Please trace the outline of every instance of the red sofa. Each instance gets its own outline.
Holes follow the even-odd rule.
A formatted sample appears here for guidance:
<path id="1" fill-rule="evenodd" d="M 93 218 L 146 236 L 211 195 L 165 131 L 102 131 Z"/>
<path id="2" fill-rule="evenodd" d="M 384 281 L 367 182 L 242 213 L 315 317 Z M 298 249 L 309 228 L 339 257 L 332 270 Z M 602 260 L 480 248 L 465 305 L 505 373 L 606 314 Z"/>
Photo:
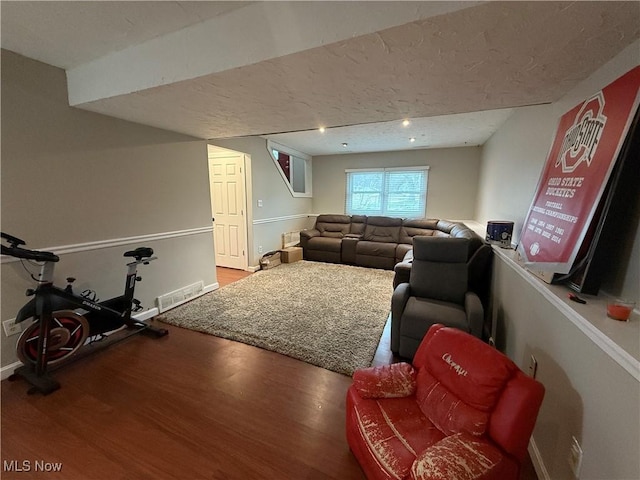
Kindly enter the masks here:
<path id="1" fill-rule="evenodd" d="M 359 370 L 354 373 L 352 386 L 348 389 L 346 427 L 348 444 L 369 479 L 462 480 L 518 480 L 521 464 L 525 458 L 528 444 L 544 394 L 544 386 L 527 376 L 506 356 L 468 333 L 440 325 L 434 325 L 428 331 L 413 359 L 413 364 L 401 363 Z"/>

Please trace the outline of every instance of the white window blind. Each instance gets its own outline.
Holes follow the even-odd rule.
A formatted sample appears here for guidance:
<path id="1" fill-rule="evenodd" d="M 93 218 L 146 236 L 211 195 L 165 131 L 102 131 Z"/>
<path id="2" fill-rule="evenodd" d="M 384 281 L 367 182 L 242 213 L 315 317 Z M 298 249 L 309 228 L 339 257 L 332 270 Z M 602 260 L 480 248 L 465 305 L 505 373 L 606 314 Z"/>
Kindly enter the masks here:
<path id="1" fill-rule="evenodd" d="M 424 217 L 426 212 L 426 199 L 429 167 L 407 167 L 405 168 L 394 168 L 346 170 L 346 198 L 345 213 L 351 215 L 380 215 L 405 218 L 415 218 Z"/>

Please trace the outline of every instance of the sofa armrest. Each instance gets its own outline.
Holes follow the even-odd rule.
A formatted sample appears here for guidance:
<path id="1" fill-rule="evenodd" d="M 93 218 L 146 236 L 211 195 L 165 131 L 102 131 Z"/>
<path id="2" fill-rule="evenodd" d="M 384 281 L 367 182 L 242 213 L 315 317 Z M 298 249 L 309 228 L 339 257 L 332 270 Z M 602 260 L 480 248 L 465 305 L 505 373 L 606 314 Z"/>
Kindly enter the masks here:
<path id="1" fill-rule="evenodd" d="M 413 256 L 412 255 L 412 251 L 409 251 L 405 256 L 402 262 L 397 263 L 394 267 L 394 271 L 395 273 L 393 283 L 394 289 L 400 284 L 409 282 Z M 412 257 L 408 260 L 406 259 L 408 256 Z"/>
<path id="2" fill-rule="evenodd" d="M 315 229 L 311 229 L 307 230 L 302 230 L 300 233 L 300 244 L 304 250 L 305 249 L 307 248 L 308 240 L 314 237 L 320 236 L 321 234 L 319 230 Z"/>
<path id="3" fill-rule="evenodd" d="M 526 375 L 522 371 L 518 371 L 506 385 L 491 415 L 488 433 L 492 439 L 508 453 L 524 462 L 527 453 L 527 449 L 545 393 L 545 388 L 541 383 Z"/>
<path id="4" fill-rule="evenodd" d="M 400 344 L 400 328 L 401 318 L 411 291 L 409 283 L 400 283 L 394 290 L 392 295 L 391 310 L 391 331 L 390 335 L 391 347 L 391 351 L 396 354 L 399 352 Z"/>
<path id="5" fill-rule="evenodd" d="M 303 238 L 312 238 L 318 236 L 321 234 L 319 230 L 315 229 L 306 229 L 308 230 L 304 230 L 300 231 L 300 237 Z"/>
<path id="6" fill-rule="evenodd" d="M 356 264 L 356 249 L 360 236 L 352 236 L 349 234 L 342 238 L 341 245 L 341 262 L 345 264 Z"/>
<path id="7" fill-rule="evenodd" d="M 479 297 L 475 292 L 467 291 L 465 294 L 465 310 L 467 315 L 467 319 L 470 327 L 470 333 L 478 338 L 482 338 L 484 318 L 484 310 Z"/>
<path id="8" fill-rule="evenodd" d="M 517 478 L 518 466 L 486 437 L 475 437 L 465 433 L 459 433 L 444 438 L 428 448 L 418 455 L 411 468 L 411 480 L 439 480 L 446 478 L 461 480 L 480 480 Z"/>
<path id="9" fill-rule="evenodd" d="M 353 384 L 359 395 L 363 398 L 395 398 L 406 397 L 414 394 L 416 389 L 416 372 L 410 364 L 402 362 L 393 364 L 366 368 L 358 370 L 353 374 Z"/>

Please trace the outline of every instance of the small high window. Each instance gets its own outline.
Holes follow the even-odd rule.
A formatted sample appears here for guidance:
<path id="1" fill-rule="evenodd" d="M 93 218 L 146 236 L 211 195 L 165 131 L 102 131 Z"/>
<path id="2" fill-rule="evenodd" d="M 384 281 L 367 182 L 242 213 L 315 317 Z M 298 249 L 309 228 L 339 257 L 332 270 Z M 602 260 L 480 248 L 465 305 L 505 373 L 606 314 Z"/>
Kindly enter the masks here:
<path id="1" fill-rule="evenodd" d="M 274 161 L 285 183 L 294 197 L 312 197 L 312 161 L 311 157 L 295 150 L 268 140 L 267 143 L 267 148 L 271 157 Z"/>

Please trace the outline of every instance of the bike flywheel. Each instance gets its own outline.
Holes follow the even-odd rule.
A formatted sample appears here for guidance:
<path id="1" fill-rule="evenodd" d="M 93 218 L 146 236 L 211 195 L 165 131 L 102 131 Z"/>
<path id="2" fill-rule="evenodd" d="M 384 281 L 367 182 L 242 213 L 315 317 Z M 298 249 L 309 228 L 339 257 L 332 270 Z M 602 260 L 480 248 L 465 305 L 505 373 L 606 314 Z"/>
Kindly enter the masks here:
<path id="1" fill-rule="evenodd" d="M 89 324 L 85 317 L 70 310 L 53 311 L 52 316 L 47 349 L 47 365 L 56 365 L 68 360 L 85 342 L 89 333 Z M 25 364 L 36 364 L 38 355 L 38 341 L 40 334 L 40 323 L 35 320 L 21 335 L 17 343 L 17 357 Z"/>

